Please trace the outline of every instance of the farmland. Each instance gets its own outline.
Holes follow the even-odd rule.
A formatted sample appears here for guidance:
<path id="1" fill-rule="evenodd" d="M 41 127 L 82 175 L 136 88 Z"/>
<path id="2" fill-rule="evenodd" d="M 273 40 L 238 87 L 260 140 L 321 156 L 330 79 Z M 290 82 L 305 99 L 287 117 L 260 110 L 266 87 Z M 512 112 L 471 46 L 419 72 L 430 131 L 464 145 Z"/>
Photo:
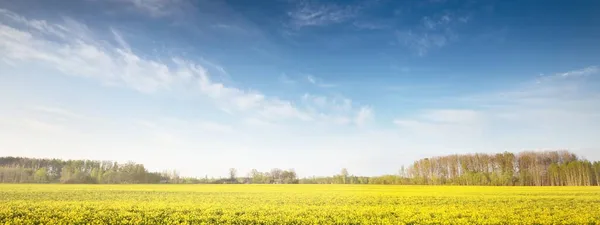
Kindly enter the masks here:
<path id="1" fill-rule="evenodd" d="M 410 186 L 348 185 L 71 185 L 49 184 L 0 184 L 0 223 L 9 224 L 183 224 L 600 224 L 600 187 L 487 187 L 465 186 Z"/>

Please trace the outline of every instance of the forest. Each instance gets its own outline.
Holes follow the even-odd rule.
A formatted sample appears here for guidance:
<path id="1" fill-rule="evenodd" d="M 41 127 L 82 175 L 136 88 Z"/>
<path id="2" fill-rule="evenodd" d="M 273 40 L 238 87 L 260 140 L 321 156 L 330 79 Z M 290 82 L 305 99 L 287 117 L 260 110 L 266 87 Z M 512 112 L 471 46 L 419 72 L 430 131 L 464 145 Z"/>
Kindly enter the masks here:
<path id="1" fill-rule="evenodd" d="M 372 177 L 351 175 L 345 168 L 339 174 L 323 177 L 309 177 L 299 178 L 293 169 L 284 170 L 276 168 L 266 172 L 261 172 L 254 169 L 244 176 L 238 176 L 236 169 L 230 168 L 228 178 L 205 178 L 181 177 L 176 171 L 150 172 L 141 164 L 130 162 L 122 164 L 111 161 L 42 159 L 17 157 L 0 157 L 0 183 L 80 183 L 103 184 L 139 184 L 143 183 L 208 184 L 239 184 L 243 183 L 266 184 L 385 184 L 408 185 L 471 185 L 506 186 L 600 186 L 600 162 L 591 162 L 567 151 L 548 151 L 540 152 L 528 151 L 515 154 L 507 152 L 495 154 L 479 153 L 475 154 L 451 155 L 420 159 L 407 167 L 402 166 L 397 173 Z"/>

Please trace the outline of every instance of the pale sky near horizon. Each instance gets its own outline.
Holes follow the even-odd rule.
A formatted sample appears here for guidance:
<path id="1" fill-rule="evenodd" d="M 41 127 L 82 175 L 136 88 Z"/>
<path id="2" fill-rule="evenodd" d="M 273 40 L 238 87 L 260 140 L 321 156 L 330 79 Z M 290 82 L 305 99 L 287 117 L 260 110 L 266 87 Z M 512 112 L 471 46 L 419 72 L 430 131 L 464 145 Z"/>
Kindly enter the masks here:
<path id="1" fill-rule="evenodd" d="M 226 176 L 229 167 L 235 167 L 244 175 L 253 168 L 264 171 L 274 168 L 294 168 L 300 176 L 331 175 L 345 168 L 355 175 L 394 174 L 403 165 L 423 157 L 461 153 L 567 149 L 589 160 L 600 160 L 600 18 L 598 1 L 466 1 L 440 0 L 403 1 L 381 0 L 349 1 L 308 1 L 110 0 L 18 1 L 0 0 L 0 156 L 135 161 L 154 171 L 174 169 L 187 176 Z"/>

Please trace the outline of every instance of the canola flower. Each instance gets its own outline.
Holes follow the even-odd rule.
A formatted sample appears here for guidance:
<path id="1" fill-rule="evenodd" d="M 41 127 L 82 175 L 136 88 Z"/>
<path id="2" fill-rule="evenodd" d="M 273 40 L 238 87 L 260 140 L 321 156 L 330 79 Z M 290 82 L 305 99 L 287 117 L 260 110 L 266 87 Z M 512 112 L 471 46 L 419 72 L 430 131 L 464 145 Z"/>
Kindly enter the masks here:
<path id="1" fill-rule="evenodd" d="M 0 224 L 287 224 L 600 224 L 600 187 L 475 187 L 453 186 L 388 186 L 366 185 L 62 185 L 0 184 Z"/>

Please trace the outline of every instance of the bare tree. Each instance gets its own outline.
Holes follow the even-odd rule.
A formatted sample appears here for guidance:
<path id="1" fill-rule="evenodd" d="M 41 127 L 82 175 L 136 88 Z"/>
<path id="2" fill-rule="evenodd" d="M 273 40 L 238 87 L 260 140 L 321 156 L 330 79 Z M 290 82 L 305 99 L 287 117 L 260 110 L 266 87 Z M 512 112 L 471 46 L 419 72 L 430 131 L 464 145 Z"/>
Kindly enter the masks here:
<path id="1" fill-rule="evenodd" d="M 229 171 L 229 177 L 231 182 L 233 183 L 236 179 L 237 170 L 234 168 L 230 168 Z"/>

